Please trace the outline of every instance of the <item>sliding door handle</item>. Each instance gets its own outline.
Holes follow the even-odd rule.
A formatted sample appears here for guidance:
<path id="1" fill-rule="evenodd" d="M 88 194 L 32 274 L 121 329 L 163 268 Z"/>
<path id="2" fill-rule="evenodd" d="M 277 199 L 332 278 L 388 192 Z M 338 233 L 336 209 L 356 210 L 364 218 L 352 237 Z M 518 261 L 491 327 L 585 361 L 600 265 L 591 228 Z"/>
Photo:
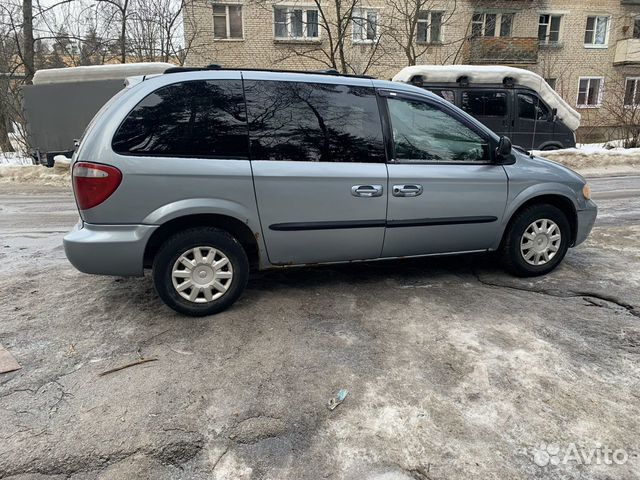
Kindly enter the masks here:
<path id="1" fill-rule="evenodd" d="M 393 196 L 400 197 L 415 197 L 421 195 L 423 191 L 422 185 L 416 184 L 402 184 L 398 185 L 394 185 L 392 190 Z"/>
<path id="2" fill-rule="evenodd" d="M 382 196 L 383 192 L 383 185 L 355 185 L 351 187 L 351 195 L 359 197 L 377 197 Z"/>

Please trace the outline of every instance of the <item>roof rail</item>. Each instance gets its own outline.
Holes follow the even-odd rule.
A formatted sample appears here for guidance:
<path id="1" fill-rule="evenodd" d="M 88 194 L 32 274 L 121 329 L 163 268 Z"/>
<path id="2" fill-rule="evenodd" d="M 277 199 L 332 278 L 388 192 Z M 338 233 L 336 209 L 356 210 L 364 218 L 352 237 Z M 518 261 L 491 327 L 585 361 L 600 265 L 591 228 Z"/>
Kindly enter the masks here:
<path id="1" fill-rule="evenodd" d="M 286 73 L 309 74 L 324 75 L 346 77 L 370 79 L 374 79 L 376 77 L 365 75 L 345 74 L 341 73 L 334 69 L 326 69 L 311 71 L 304 71 L 280 69 L 243 68 L 224 68 L 217 64 L 211 64 L 205 67 L 170 67 L 163 72 L 166 74 L 199 71 L 219 70 L 228 71 L 252 71 L 263 72 Z"/>

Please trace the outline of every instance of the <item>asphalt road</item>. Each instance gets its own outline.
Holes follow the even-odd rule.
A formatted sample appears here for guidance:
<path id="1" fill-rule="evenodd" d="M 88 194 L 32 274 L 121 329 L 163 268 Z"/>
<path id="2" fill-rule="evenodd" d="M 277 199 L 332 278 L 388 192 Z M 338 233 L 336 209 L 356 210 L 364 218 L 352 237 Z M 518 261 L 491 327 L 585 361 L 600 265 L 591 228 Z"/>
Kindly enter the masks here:
<path id="1" fill-rule="evenodd" d="M 505 275 L 490 255 L 410 260 L 254 273 L 246 292 L 232 309 L 214 317 L 195 320 L 179 316 L 160 304 L 149 278 L 131 279 L 88 276 L 75 271 L 65 260 L 60 238 L 78 219 L 70 193 L 60 188 L 0 183 L 0 342 L 23 366 L 21 371 L 0 375 L 0 478 L 37 479 L 203 478 L 236 479 L 418 479 L 559 478 L 574 479 L 637 478 L 640 467 L 640 394 L 640 176 L 590 178 L 593 196 L 601 211 L 589 241 L 570 251 L 561 267 L 546 277 L 524 280 Z M 564 456 L 574 446 L 578 453 L 610 448 L 626 453 L 626 461 L 612 464 Z M 326 401 L 341 388 L 350 390 L 345 402 L 331 412 Z M 102 372 L 142 359 L 157 360 L 101 376 Z"/>

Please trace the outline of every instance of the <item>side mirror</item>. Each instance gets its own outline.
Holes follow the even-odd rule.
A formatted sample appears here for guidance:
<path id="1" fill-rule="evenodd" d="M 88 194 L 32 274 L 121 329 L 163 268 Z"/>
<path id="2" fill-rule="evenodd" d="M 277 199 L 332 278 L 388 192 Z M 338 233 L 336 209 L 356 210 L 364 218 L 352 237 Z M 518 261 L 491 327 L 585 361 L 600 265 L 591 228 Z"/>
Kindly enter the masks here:
<path id="1" fill-rule="evenodd" d="M 498 145 L 496 149 L 496 155 L 499 157 L 506 157 L 510 155 L 512 151 L 512 144 L 509 138 L 505 136 L 501 136 Z"/>
<path id="2" fill-rule="evenodd" d="M 558 112 L 557 108 L 552 108 L 551 113 L 550 121 L 555 122 L 557 118 L 557 114 Z"/>

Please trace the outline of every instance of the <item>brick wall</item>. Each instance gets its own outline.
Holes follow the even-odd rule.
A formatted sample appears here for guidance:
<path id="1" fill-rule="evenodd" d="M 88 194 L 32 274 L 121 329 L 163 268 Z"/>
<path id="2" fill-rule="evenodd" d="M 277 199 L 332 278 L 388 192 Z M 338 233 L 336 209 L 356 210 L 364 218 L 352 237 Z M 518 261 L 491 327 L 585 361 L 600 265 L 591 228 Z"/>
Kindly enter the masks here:
<path id="1" fill-rule="evenodd" d="M 511 0 L 499 1 L 465 0 L 452 1 L 434 0 L 428 4 L 430 10 L 444 11 L 443 38 L 442 44 L 419 46 L 417 64 L 448 64 L 469 62 L 469 43 L 471 19 L 474 12 L 513 13 L 512 38 L 482 41 L 484 57 L 491 57 L 491 45 L 500 47 L 502 52 L 516 51 L 530 59 L 534 56 L 540 13 L 562 14 L 560 40 L 557 46 L 539 46 L 537 62 L 525 63 L 503 56 L 503 63 L 530 69 L 546 78 L 556 78 L 556 90 L 573 106 L 583 114 L 582 133 L 616 124 L 616 120 L 609 107 L 582 108 L 576 107 L 579 77 L 604 77 L 603 101 L 621 104 L 625 76 L 640 76 L 640 65 L 613 66 L 616 42 L 632 35 L 633 17 L 640 14 L 640 5 L 625 5 L 619 0 L 602 0 L 596 3 L 577 0 Z M 329 35 L 321 29 L 319 42 L 298 42 L 275 40 L 273 30 L 273 5 L 314 6 L 312 1 L 271 2 L 267 0 L 228 1 L 216 0 L 216 4 L 243 4 L 244 39 L 214 40 L 212 0 L 190 0 L 185 11 L 185 40 L 193 43 L 187 59 L 187 65 L 200 66 L 216 62 L 226 67 L 269 68 L 303 70 L 328 68 L 331 62 L 325 53 L 329 48 Z M 356 44 L 352 41 L 350 24 L 345 44 L 345 62 L 357 73 L 365 72 L 381 78 L 390 78 L 409 62 L 401 46 L 386 32 L 402 30 L 391 2 L 380 0 L 370 0 L 361 6 L 377 9 L 381 34 L 379 44 Z M 588 15 L 610 15 L 608 41 L 605 47 L 588 48 L 583 44 Z M 323 1 L 331 25 L 336 21 L 329 3 Z"/>

